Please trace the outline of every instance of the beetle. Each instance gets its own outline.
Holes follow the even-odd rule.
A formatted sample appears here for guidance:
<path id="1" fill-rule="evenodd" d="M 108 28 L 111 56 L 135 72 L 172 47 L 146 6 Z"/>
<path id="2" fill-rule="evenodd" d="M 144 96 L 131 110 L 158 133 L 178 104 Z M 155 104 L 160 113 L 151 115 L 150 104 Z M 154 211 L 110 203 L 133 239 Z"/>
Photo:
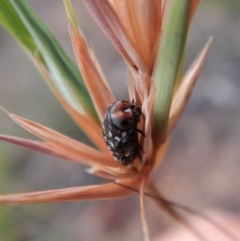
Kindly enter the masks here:
<path id="1" fill-rule="evenodd" d="M 144 132 L 136 128 L 142 113 L 141 108 L 137 106 L 133 99 L 131 102 L 124 100 L 117 100 L 109 106 L 105 114 L 102 127 L 104 139 L 107 145 L 115 160 L 124 165 L 128 165 L 132 164 L 135 158 L 139 153 L 139 148 L 144 152 L 142 147 L 138 144 L 138 132 L 145 136 Z"/>

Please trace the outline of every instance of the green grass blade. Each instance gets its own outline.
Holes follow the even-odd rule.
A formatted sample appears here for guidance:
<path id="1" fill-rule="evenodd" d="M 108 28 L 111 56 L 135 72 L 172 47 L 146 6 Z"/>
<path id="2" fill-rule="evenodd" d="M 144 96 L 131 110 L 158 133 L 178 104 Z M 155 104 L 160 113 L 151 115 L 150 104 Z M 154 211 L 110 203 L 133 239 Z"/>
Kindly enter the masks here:
<path id="1" fill-rule="evenodd" d="M 11 33 L 24 49 L 26 51 L 30 53 L 36 53 L 38 48 L 37 47 L 35 43 L 30 34 L 15 10 L 9 0 L 1 0 L 0 3 L 0 24 L 2 24 L 7 30 L 7 31 Z"/>
<path id="2" fill-rule="evenodd" d="M 53 35 L 43 23 L 25 0 L 1 0 L 0 7 L 4 7 L 0 11 L 0 21 L 7 30 L 13 34 L 13 35 L 29 54 L 34 55 L 38 54 L 43 63 L 48 70 L 54 80 L 54 84 L 62 95 L 74 109 L 82 113 L 84 111 L 93 116 L 96 117 L 95 109 L 89 94 L 84 83 L 81 75 L 77 67 L 65 53 Z M 27 38 L 28 42 L 25 42 Z"/>
<path id="3" fill-rule="evenodd" d="M 180 63 L 184 48 L 184 42 L 186 37 L 187 31 L 187 24 L 189 12 L 190 4 L 191 0 L 173 0 L 166 14 L 165 24 L 164 24 L 157 54 L 157 57 L 154 68 L 154 73 L 153 77 L 154 81 L 155 97 L 154 95 L 155 101 L 153 109 L 153 137 L 157 142 L 161 143 L 165 140 L 167 131 L 169 113 L 174 89 L 177 78 Z"/>

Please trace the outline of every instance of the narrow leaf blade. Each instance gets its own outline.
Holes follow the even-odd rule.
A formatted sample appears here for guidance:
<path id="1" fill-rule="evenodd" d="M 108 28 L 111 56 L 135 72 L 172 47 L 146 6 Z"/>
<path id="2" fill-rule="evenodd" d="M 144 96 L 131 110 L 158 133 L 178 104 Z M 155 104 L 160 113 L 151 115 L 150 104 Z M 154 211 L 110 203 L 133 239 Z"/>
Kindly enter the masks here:
<path id="1" fill-rule="evenodd" d="M 3 204 L 11 204 L 9 203 L 15 204 L 38 203 L 47 203 L 73 201 L 99 200 L 113 199 L 127 196 L 133 193 L 133 191 L 125 188 L 113 183 L 108 184 L 100 185 L 93 185 L 89 186 L 68 188 L 62 189 L 43 191 L 28 193 L 17 194 L 5 195 L 0 195 L 0 203 Z M 133 187 L 137 185 L 139 180 L 135 179 L 130 181 L 121 181 L 122 184 L 128 186 Z"/>
<path id="2" fill-rule="evenodd" d="M 177 75 L 184 45 L 184 41 L 187 31 L 187 23 L 189 14 L 190 4 L 191 0 L 181 0 L 183 1 L 174 0 L 169 7 L 169 11 L 166 15 L 165 23 L 163 27 L 162 38 L 161 36 L 156 62 L 154 68 L 154 74 L 153 79 L 154 83 L 153 89 L 155 98 L 155 102 L 153 108 L 153 138 L 157 143 L 161 143 L 165 140 L 167 132 L 168 120 L 169 114 L 175 83 L 177 79 Z"/>
<path id="3" fill-rule="evenodd" d="M 210 38 L 202 50 L 196 58 L 193 63 L 188 70 L 183 78 L 183 79 L 179 88 L 174 96 L 170 111 L 169 120 L 168 132 L 171 133 L 173 129 L 176 125 L 178 120 L 182 114 L 187 104 L 193 90 L 195 84 L 202 69 L 208 53 L 212 40 L 212 38 Z"/>
<path id="4" fill-rule="evenodd" d="M 16 115 L 10 113 L 5 110 L 5 111 L 14 121 L 20 125 L 29 132 L 51 144 L 54 151 L 67 159 L 78 161 L 80 163 L 93 166 L 96 165 L 100 166 L 117 167 L 121 167 L 121 165 L 114 161 L 110 153 L 103 153 L 87 145 L 72 139 L 64 135 L 49 128 L 32 121 L 23 118 Z"/>
<path id="5" fill-rule="evenodd" d="M 103 120 L 104 115 L 108 107 L 115 99 L 109 87 L 94 53 L 85 40 L 84 37 L 76 25 L 76 21 L 74 13 L 70 1 L 65 1 L 65 4 L 69 19 L 70 24 L 69 25 L 70 33 L 75 54 L 78 65 L 84 78 L 84 81 L 86 86 L 93 101 L 100 120 Z"/>
<path id="6" fill-rule="evenodd" d="M 37 46 L 34 41 L 26 27 L 23 23 L 21 19 L 9 0 L 1 0 L 0 3 L 0 24 L 1 24 L 5 27 L 7 31 L 9 31 L 20 44 L 27 53 L 33 53 L 37 54 L 38 50 L 39 51 Z"/>
<path id="7" fill-rule="evenodd" d="M 82 113 L 86 113 L 95 117 L 96 119 L 96 114 L 95 109 L 92 102 L 89 94 L 83 81 L 79 71 L 76 66 L 70 59 L 63 50 L 51 32 L 47 28 L 36 14 L 27 3 L 25 0 L 20 1 L 14 0 L 10 0 L 13 9 L 15 14 L 14 16 L 18 18 L 27 31 L 37 48 L 41 55 L 42 61 L 51 73 L 54 79 L 54 83 L 57 87 L 66 100 L 78 111 Z M 31 51 L 31 55 L 36 55 L 36 52 Z"/>

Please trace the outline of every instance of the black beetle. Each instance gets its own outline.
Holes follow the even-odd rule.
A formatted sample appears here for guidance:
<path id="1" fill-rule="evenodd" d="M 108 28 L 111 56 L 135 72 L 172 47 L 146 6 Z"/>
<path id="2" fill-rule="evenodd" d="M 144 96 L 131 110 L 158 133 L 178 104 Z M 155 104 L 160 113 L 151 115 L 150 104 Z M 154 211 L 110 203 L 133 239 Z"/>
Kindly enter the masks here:
<path id="1" fill-rule="evenodd" d="M 142 113 L 141 108 L 137 106 L 133 99 L 132 103 L 125 100 L 118 100 L 109 106 L 104 117 L 103 123 L 102 128 L 103 126 L 103 133 L 104 139 L 106 143 L 114 158 L 120 163 L 124 165 L 128 165 L 132 163 L 134 159 L 138 154 L 139 147 L 143 151 L 142 147 L 138 144 L 138 131 L 145 136 L 144 132 L 138 129 L 137 130 L 137 125 L 140 119 Z"/>

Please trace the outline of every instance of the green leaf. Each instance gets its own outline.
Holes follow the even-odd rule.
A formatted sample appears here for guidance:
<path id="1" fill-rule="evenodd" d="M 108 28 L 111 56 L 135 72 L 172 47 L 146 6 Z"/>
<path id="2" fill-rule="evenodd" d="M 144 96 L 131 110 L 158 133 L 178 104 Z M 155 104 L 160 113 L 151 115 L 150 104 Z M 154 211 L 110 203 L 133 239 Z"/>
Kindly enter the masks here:
<path id="1" fill-rule="evenodd" d="M 170 109 L 172 100 L 175 83 L 177 79 L 178 72 L 184 48 L 184 44 L 187 32 L 187 23 L 189 14 L 190 4 L 191 0 L 173 0 L 170 5 L 166 14 L 166 18 L 164 23 L 156 60 L 154 68 L 154 72 L 153 77 L 154 85 L 153 87 L 155 91 L 154 95 L 153 118 L 153 137 L 158 143 L 162 143 L 166 138 L 169 114 Z"/>
<path id="2" fill-rule="evenodd" d="M 84 83 L 81 75 L 77 67 L 66 54 L 53 35 L 43 23 L 25 0 L 1 0 L 0 7 L 4 6 L 0 11 L 1 16 L 0 20 L 4 27 L 10 32 L 11 32 L 21 45 L 32 55 L 38 54 L 42 60 L 42 63 L 47 69 L 51 75 L 54 81 L 53 83 L 61 94 L 68 102 L 72 107 L 81 113 L 87 112 L 87 113 L 96 118 L 96 112 L 89 94 Z"/>
<path id="3" fill-rule="evenodd" d="M 35 43 L 24 24 L 23 25 L 22 21 L 13 7 L 9 0 L 1 0 L 0 3 L 0 22 L 14 37 L 21 45 L 24 49 L 26 51 L 30 53 L 34 53 L 38 49 Z"/>

